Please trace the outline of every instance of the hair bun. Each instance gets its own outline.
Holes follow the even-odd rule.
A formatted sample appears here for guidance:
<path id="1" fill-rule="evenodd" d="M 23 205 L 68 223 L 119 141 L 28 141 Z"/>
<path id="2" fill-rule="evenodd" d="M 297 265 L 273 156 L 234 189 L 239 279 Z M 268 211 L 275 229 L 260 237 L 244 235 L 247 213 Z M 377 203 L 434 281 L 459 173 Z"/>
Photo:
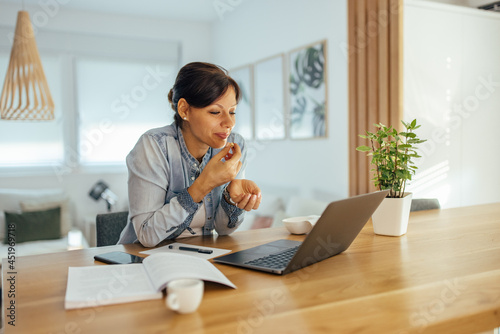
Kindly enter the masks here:
<path id="1" fill-rule="evenodd" d="M 172 109 L 175 111 L 176 111 L 176 103 L 174 103 L 173 99 L 174 91 L 173 93 L 173 88 L 171 89 L 170 90 L 168 94 L 168 100 L 170 104 Z"/>
<path id="2" fill-rule="evenodd" d="M 172 101 L 173 97 L 173 89 L 170 89 L 169 93 L 168 94 L 168 99 L 170 103 L 174 102 Z"/>

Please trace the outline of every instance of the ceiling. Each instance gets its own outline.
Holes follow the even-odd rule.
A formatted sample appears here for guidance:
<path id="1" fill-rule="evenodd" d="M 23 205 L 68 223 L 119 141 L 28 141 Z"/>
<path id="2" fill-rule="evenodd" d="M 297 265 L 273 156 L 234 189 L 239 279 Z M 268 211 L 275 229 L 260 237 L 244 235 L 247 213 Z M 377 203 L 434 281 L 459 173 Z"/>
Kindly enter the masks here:
<path id="1" fill-rule="evenodd" d="M 218 20 L 221 11 L 231 10 L 231 7 L 238 6 L 244 0 L 133 0 L 0 0 L 0 11 L 2 4 L 6 3 L 23 8 L 23 3 L 30 11 L 34 8 L 39 8 L 43 10 L 43 6 L 49 7 L 52 11 L 54 4 L 72 10 L 79 10 L 104 13 L 150 17 L 161 19 L 186 20 L 193 21 L 203 21 L 207 22 Z M 474 7 L 491 2 L 495 0 L 425 0 L 463 6 Z"/>
<path id="2" fill-rule="evenodd" d="M 215 7 L 218 2 L 214 0 L 116 0 L 59 0 L 51 1 L 29 0 L 0 0 L 0 8 L 3 3 L 8 3 L 12 5 L 19 5 L 21 10 L 24 5 L 31 8 L 36 7 L 40 8 L 44 5 L 53 10 L 53 4 L 59 4 L 61 7 L 73 10 L 80 10 L 105 13 L 151 17 L 156 18 L 201 21 L 213 21 L 218 19 L 217 9 Z"/>

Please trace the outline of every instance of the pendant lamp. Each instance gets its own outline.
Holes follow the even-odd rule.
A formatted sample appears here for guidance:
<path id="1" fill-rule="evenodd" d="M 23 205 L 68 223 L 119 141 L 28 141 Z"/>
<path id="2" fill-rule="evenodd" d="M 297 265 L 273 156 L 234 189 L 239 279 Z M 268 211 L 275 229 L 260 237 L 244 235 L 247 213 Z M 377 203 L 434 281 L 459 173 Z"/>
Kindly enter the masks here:
<path id="1" fill-rule="evenodd" d="M 15 31 L 14 40 L 12 48 L 8 67 L 0 100 L 0 105 L 1 119 L 10 120 L 54 120 L 54 105 L 44 73 L 35 39 L 33 28 L 27 11 L 19 11 Z"/>

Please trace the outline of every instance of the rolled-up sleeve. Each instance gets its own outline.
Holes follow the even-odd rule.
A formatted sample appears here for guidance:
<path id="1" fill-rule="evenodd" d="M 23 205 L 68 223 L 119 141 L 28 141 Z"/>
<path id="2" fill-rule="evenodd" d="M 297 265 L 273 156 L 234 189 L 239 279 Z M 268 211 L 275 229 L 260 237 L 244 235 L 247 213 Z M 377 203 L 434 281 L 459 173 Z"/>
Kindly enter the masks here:
<path id="1" fill-rule="evenodd" d="M 233 205 L 228 203 L 224 198 L 221 198 L 219 207 L 216 214 L 216 221 L 215 228 L 216 232 L 220 235 L 227 235 L 233 232 L 242 223 L 245 216 L 245 210 L 239 208 Z"/>

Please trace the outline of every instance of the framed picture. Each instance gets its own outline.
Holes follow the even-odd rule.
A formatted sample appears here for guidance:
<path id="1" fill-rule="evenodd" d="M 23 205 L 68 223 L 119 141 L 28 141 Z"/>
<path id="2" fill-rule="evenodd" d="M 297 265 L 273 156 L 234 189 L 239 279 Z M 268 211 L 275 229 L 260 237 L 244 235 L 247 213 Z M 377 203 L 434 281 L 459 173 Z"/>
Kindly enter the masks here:
<path id="1" fill-rule="evenodd" d="M 254 103 L 253 86 L 253 69 L 252 65 L 247 65 L 229 71 L 229 75 L 236 81 L 240 89 L 241 98 L 236 109 L 236 123 L 233 131 L 234 131 L 242 135 L 245 139 L 250 140 L 254 138 L 254 116 L 253 107 Z"/>
<path id="2" fill-rule="evenodd" d="M 327 136 L 327 98 L 326 65 L 326 41 L 322 41 L 289 52 L 289 87 L 288 91 L 290 120 L 288 125 L 289 127 L 289 137 L 293 139 L 319 138 Z"/>
<path id="3" fill-rule="evenodd" d="M 284 78 L 284 54 L 268 58 L 256 63 L 254 68 L 255 98 L 255 136 L 257 140 L 267 140 L 284 139 L 286 134 L 285 131 L 285 110 L 284 105 L 285 101 Z"/>

